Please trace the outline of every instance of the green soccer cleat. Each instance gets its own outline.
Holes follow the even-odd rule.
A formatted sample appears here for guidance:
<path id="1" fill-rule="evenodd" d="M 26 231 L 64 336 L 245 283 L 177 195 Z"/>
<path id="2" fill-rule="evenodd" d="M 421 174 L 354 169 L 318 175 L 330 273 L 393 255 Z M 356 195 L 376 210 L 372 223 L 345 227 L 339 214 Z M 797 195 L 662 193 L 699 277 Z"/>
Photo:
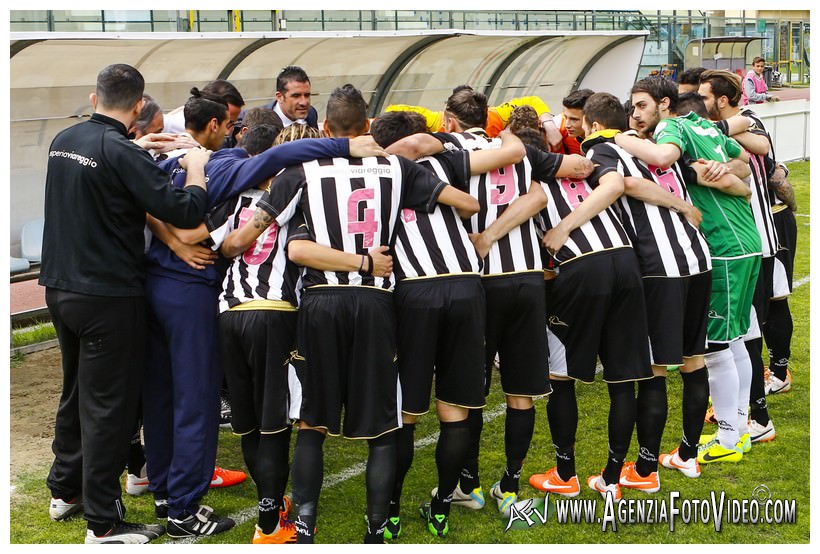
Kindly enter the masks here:
<path id="1" fill-rule="evenodd" d="M 401 531 L 401 522 L 399 516 L 395 516 L 393 517 L 389 517 L 386 523 L 384 534 L 384 540 L 394 540 L 400 537 Z"/>
<path id="2" fill-rule="evenodd" d="M 428 529 L 433 536 L 440 537 L 444 537 L 449 531 L 448 516 L 444 514 L 436 514 L 432 513 L 430 502 L 425 502 L 420 505 L 420 514 L 427 522 Z"/>

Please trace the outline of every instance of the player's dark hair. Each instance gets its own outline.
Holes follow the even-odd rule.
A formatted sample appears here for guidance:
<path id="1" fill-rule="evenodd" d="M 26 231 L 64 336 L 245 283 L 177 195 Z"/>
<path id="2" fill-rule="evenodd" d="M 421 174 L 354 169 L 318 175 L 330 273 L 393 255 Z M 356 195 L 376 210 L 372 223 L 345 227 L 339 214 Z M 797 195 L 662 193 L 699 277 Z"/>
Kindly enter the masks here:
<path id="1" fill-rule="evenodd" d="M 702 67 L 693 67 L 695 68 L 690 68 L 682 72 L 679 76 L 678 80 L 678 84 L 683 85 L 694 85 L 696 86 L 700 84 L 701 75 L 706 69 Z"/>
<path id="2" fill-rule="evenodd" d="M 118 110 L 131 110 L 143 96 L 145 83 L 144 78 L 136 68 L 126 64 L 114 64 L 106 67 L 98 73 L 95 92 L 99 104 L 107 108 Z"/>
<path id="3" fill-rule="evenodd" d="M 229 117 L 226 104 L 209 99 L 195 93 L 186 103 L 183 110 L 185 121 L 185 128 L 197 132 L 202 132 L 211 120 L 215 118 L 220 124 Z M 192 93 L 197 89 L 193 88 Z"/>
<path id="4" fill-rule="evenodd" d="M 151 131 L 148 127 L 156 116 L 157 114 L 161 112 L 161 109 L 157 102 L 148 93 L 143 95 L 144 104 L 138 116 L 133 125 L 134 129 L 143 135 L 147 134 Z"/>
<path id="5" fill-rule="evenodd" d="M 326 106 L 326 118 L 328 126 L 334 135 L 358 135 L 365 131 L 367 122 L 367 105 L 360 91 L 349 83 L 332 90 Z"/>
<path id="6" fill-rule="evenodd" d="M 724 70 L 705 70 L 701 76 L 701 84 L 705 83 L 709 83 L 713 94 L 717 99 L 721 96 L 726 96 L 729 102 L 730 106 L 735 107 L 737 106 L 742 96 L 742 80 L 740 76 L 734 73 Z"/>
<path id="7" fill-rule="evenodd" d="M 619 99 L 610 93 L 602 92 L 591 95 L 587 100 L 583 109 L 584 117 L 589 124 L 595 122 L 607 129 L 615 129 L 621 131 L 626 130 L 627 117 L 623 105 Z"/>
<path id="8" fill-rule="evenodd" d="M 384 148 L 405 137 L 417 133 L 422 133 L 427 131 L 426 122 L 425 118 L 421 115 L 415 112 L 407 111 L 391 111 L 381 115 L 372 122 L 370 129 L 370 133 L 378 145 Z"/>
<path id="9" fill-rule="evenodd" d="M 482 128 L 486 127 L 488 106 L 486 97 L 483 93 L 476 91 L 471 88 L 463 88 L 449 97 L 445 105 L 445 110 L 451 116 L 455 118 L 464 129 L 476 127 Z"/>
<path id="10" fill-rule="evenodd" d="M 256 155 L 265 151 L 273 145 L 275 140 L 281 129 L 272 125 L 264 124 L 259 124 L 248 130 L 239 141 L 238 146 L 244 149 L 251 155 Z"/>
<path id="11" fill-rule="evenodd" d="M 289 83 L 294 81 L 302 83 L 310 83 L 308 76 L 304 69 L 298 66 L 287 66 L 281 70 L 277 77 L 276 84 L 276 90 L 282 94 L 286 94 L 286 88 Z"/>
<path id="12" fill-rule="evenodd" d="M 538 130 L 531 127 L 522 127 L 514 129 L 511 126 L 511 132 L 515 135 L 526 145 L 530 145 L 544 151 L 550 151 L 547 147 L 546 140 L 543 134 Z"/>
<path id="13" fill-rule="evenodd" d="M 656 75 L 647 77 L 636 82 L 629 93 L 633 94 L 642 92 L 647 94 L 654 99 L 656 103 L 660 103 L 664 97 L 669 98 L 669 110 L 677 114 L 678 108 L 678 92 L 676 83 L 667 77 Z"/>
<path id="14" fill-rule="evenodd" d="M 200 91 L 201 96 L 216 101 L 222 101 L 240 107 L 244 106 L 245 102 L 242 96 L 236 87 L 230 81 L 219 79 L 210 82 L 203 87 Z M 190 94 L 194 94 L 192 90 Z"/>
<path id="15" fill-rule="evenodd" d="M 764 62 L 765 64 L 765 58 L 758 56 L 754 58 L 752 62 L 752 65 L 756 64 L 760 62 Z"/>
<path id="16" fill-rule="evenodd" d="M 586 101 L 595 92 L 590 89 L 579 89 L 566 96 L 562 101 L 563 107 L 570 109 L 583 109 Z"/>
<path id="17" fill-rule="evenodd" d="M 701 117 L 708 119 L 708 112 L 704 102 L 703 96 L 696 92 L 688 92 L 680 95 L 678 103 L 678 109 L 677 113 L 684 116 L 690 112 L 694 112 Z"/>
<path id="18" fill-rule="evenodd" d="M 474 90 L 472 86 L 466 84 L 462 84 L 457 86 L 452 90 L 451 95 L 455 94 L 463 90 L 467 90 L 471 91 Z"/>
<path id="19" fill-rule="evenodd" d="M 241 121 L 241 127 L 247 127 L 249 130 L 258 125 L 272 125 L 277 127 L 281 130 L 283 128 L 283 124 L 277 114 L 271 110 L 261 107 L 256 107 L 246 110 Z"/>
<path id="20" fill-rule="evenodd" d="M 515 134 L 518 129 L 526 128 L 530 128 L 537 131 L 540 131 L 539 117 L 536 111 L 533 107 L 527 105 L 523 105 L 515 108 L 511 114 L 508 124 L 509 129 Z"/>

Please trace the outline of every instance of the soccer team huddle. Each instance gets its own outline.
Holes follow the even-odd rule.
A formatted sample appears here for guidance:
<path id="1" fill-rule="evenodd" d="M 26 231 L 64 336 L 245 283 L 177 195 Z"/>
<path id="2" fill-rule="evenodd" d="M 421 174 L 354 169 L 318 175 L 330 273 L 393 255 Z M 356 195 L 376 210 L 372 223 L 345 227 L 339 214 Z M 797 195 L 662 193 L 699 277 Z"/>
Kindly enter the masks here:
<path id="1" fill-rule="evenodd" d="M 562 114 L 552 114 L 540 98 L 528 96 L 490 107 L 484 94 L 465 84 L 454 89 L 440 112 L 397 104 L 370 120 L 362 93 L 349 83 L 330 92 L 323 123 L 310 105 L 310 81 L 302 69 L 289 66 L 277 78 L 276 103 L 240 112 L 242 96 L 224 80 L 195 91 L 182 110 L 187 140 L 135 129 L 177 189 L 191 189 L 186 149 L 197 144 L 214 151 L 204 166 L 208 211 L 202 224 L 174 226 L 150 215 L 145 271 L 148 346 L 142 402 L 148 486 L 173 538 L 210 535 L 231 529 L 235 522 L 200 504 L 211 480 L 218 433 L 218 398 L 223 370 L 231 407 L 231 424 L 258 495 L 258 518 L 252 543 L 314 543 L 324 471 L 323 444 L 327 434 L 367 441 L 365 544 L 398 539 L 403 526 L 420 521 L 435 537 L 449 534 L 452 504 L 479 510 L 490 500 L 505 514 L 517 502 L 523 466 L 535 429 L 535 402 L 544 397 L 556 462 L 527 478 L 531 487 L 570 498 L 581 493 L 574 452 L 579 419 L 574 382 L 592 383 L 600 373 L 609 393 L 608 450 L 600 452 L 602 472 L 584 479 L 589 488 L 619 501 L 624 487 L 654 494 L 661 489 L 659 465 L 697 479 L 704 464 L 740 462 L 754 444 L 776 438 L 765 396 L 792 388 L 788 364 L 792 325 L 788 304 L 796 239 L 793 192 L 760 117 L 741 103 L 742 79 L 728 71 L 699 71 L 691 84 L 653 76 L 635 82 L 626 105 L 613 94 L 582 89 L 566 96 Z M 416 419 L 430 410 L 431 395 L 441 424 L 435 454 L 437 477 L 427 502 L 401 510 L 402 486 L 413 461 Z M 505 466 L 485 494 L 479 472 L 479 444 L 493 375 L 506 397 L 504 440 Z M 682 381 L 682 429 L 667 429 L 682 438 L 672 453 L 659 451 L 668 413 L 667 370 L 676 368 Z M 636 461 L 626 460 L 634 430 L 640 447 Z M 763 369 L 763 335 L 769 347 L 770 367 Z M 714 435 L 701 435 L 708 420 L 718 423 Z M 61 491 L 52 470 L 50 485 L 54 499 Z M 296 427 L 295 449 L 290 460 L 292 428 Z"/>

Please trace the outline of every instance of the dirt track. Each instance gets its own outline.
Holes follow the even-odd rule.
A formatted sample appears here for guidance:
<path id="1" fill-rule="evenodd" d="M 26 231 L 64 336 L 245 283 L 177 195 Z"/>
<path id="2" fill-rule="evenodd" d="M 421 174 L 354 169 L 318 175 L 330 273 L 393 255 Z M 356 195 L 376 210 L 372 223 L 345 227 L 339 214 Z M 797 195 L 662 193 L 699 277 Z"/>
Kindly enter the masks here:
<path id="1" fill-rule="evenodd" d="M 43 469 L 43 478 L 45 478 L 45 471 L 52 460 L 51 443 L 53 437 L 54 421 L 62 384 L 61 357 L 59 347 L 27 355 L 21 365 L 10 368 L 10 476 L 12 485 L 18 477 L 33 470 Z"/>

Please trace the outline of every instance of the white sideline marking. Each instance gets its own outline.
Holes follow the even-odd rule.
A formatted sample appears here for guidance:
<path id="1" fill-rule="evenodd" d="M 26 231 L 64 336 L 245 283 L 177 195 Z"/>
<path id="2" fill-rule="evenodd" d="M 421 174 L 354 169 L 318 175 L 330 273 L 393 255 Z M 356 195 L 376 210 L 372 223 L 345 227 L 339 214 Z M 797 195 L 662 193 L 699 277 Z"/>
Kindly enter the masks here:
<path id="1" fill-rule="evenodd" d="M 810 282 L 810 273 L 793 284 L 793 289 L 795 289 L 809 282 Z"/>
<path id="2" fill-rule="evenodd" d="M 323 480 L 322 490 L 333 487 L 365 472 L 366 468 L 366 462 L 360 462 L 331 475 Z M 256 504 L 228 516 L 236 521 L 237 526 L 256 518 L 258 513 Z M 485 411 L 483 416 L 484 422 L 489 422 L 506 413 L 506 403 L 501 403 L 489 412 Z M 422 449 L 427 447 L 436 443 L 440 432 L 435 432 L 414 442 L 415 449 Z M 198 541 L 199 537 L 193 537 L 185 539 L 172 541 L 175 543 L 184 544 L 192 544 Z"/>
<path id="3" fill-rule="evenodd" d="M 809 218 L 810 216 L 810 214 L 794 214 L 798 217 L 805 217 Z"/>

